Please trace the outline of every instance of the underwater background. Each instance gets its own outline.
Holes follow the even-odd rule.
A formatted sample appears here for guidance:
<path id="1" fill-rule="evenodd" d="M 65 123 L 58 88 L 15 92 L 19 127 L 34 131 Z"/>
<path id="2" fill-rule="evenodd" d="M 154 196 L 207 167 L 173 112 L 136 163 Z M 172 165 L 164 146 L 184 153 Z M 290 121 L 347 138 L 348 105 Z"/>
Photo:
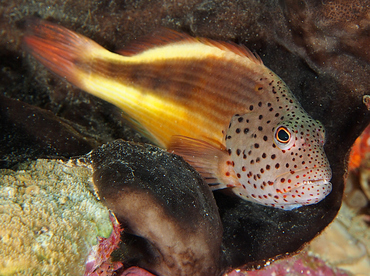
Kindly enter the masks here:
<path id="1" fill-rule="evenodd" d="M 209 203 L 209 209 L 222 223 L 222 236 L 218 223 L 212 224 L 215 240 L 221 244 L 219 255 L 217 274 L 237 275 L 270 275 L 273 268 L 279 275 L 297 275 L 304 270 L 311 275 L 325 271 L 326 275 L 369 274 L 369 192 L 366 144 L 359 147 L 359 153 L 353 157 L 361 160 L 352 166 L 344 200 L 343 193 L 350 147 L 369 123 L 368 98 L 370 84 L 369 45 L 370 12 L 369 1 L 150 1 L 2 1 L 0 6 L 0 165 L 2 178 L 0 184 L 0 222 L 1 226 L 0 241 L 0 275 L 31 275 L 49 267 L 50 273 L 78 275 L 84 274 L 88 250 L 80 252 L 74 240 L 78 240 L 81 226 L 63 219 L 65 211 L 72 217 L 78 213 L 87 228 L 86 243 L 91 249 L 96 245 L 93 237 L 110 238 L 104 227 L 96 226 L 108 221 L 110 231 L 114 232 L 115 223 L 109 224 L 109 213 L 99 201 L 86 195 L 97 204 L 92 214 L 76 209 L 80 198 L 73 198 L 67 185 L 65 194 L 44 186 L 47 179 L 59 179 L 60 175 L 48 167 L 46 180 L 39 175 L 44 175 L 45 165 L 40 168 L 31 161 L 42 158 L 61 158 L 65 161 L 73 156 L 83 156 L 104 144 L 120 138 L 129 141 L 149 143 L 124 120 L 119 109 L 78 89 L 52 74 L 23 50 L 22 43 L 26 19 L 35 16 L 52 21 L 90 38 L 111 51 L 118 51 L 136 39 L 164 27 L 187 33 L 191 35 L 242 44 L 261 57 L 263 63 L 284 80 L 307 112 L 325 126 L 327 134 L 325 149 L 333 172 L 333 191 L 323 202 L 287 213 L 254 206 L 219 192 L 215 193 L 215 203 Z M 161 246 L 149 247 L 159 238 L 142 235 L 145 239 L 136 239 L 129 233 L 113 256 L 112 263 L 105 267 L 105 274 L 117 269 L 124 275 L 125 264 L 144 267 L 153 272 L 164 264 L 154 256 Z M 199 175 L 186 165 L 170 161 L 173 157 L 163 153 L 165 160 L 160 159 L 164 170 L 180 172 L 175 176 L 181 178 L 185 174 L 200 181 Z M 243 269 L 259 268 L 277 258 L 296 252 L 323 230 L 336 216 L 343 201 L 342 215 L 320 236 L 298 255 L 277 261 L 265 269 L 246 273 Z M 159 164 L 153 156 L 157 149 L 147 146 L 134 149 L 146 156 L 139 160 L 129 159 L 128 163 L 142 162 L 144 167 Z M 25 202 L 32 208 L 45 210 L 35 223 L 25 218 Z M 98 159 L 87 156 L 88 161 L 98 165 L 88 168 L 85 187 L 90 187 L 89 177 L 100 168 Z M 52 206 L 60 211 L 53 211 L 35 199 L 49 195 L 57 201 Z M 50 234 L 55 226 L 60 224 L 59 219 L 65 222 L 67 236 Z M 59 264 L 70 263 L 70 253 L 79 251 L 78 269 Z M 35 243 L 25 244 L 22 235 L 14 234 L 21 225 L 28 225 L 24 231 Z M 185 228 L 195 222 L 191 217 L 178 223 L 178 216 L 172 215 L 170 221 Z M 35 251 L 38 243 L 44 251 L 35 260 L 25 253 L 31 246 Z M 162 198 L 166 202 L 179 198 L 180 194 L 164 192 Z M 13 257 L 7 249 L 11 243 L 18 249 Z M 24 184 L 35 176 L 42 184 Z M 209 234 L 210 230 L 199 223 L 197 229 Z M 19 176 L 17 172 L 32 171 L 31 176 Z M 164 187 L 176 180 L 164 178 Z M 106 253 L 110 250 L 94 248 L 95 252 Z M 113 262 L 124 262 L 124 268 L 115 266 Z M 351 272 L 345 272 L 330 268 L 337 266 Z M 88 202 L 84 192 L 80 192 L 83 202 Z M 185 201 L 183 207 L 188 211 L 189 203 Z M 66 245 L 65 240 L 71 241 L 69 250 Z M 50 239 L 53 235 L 61 240 L 55 241 Z M 242 267 L 242 272 L 230 270 Z M 205 201 L 214 200 L 211 194 Z M 171 212 L 170 204 L 164 209 Z M 110 146 L 102 147 L 110 151 Z"/>

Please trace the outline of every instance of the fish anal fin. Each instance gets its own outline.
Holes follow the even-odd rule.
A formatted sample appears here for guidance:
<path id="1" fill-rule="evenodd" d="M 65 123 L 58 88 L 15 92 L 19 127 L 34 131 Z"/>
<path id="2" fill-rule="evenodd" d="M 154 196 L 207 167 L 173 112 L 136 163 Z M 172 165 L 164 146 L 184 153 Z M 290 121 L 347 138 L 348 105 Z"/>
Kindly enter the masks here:
<path id="1" fill-rule="evenodd" d="M 172 136 L 168 150 L 169 151 L 182 157 L 198 171 L 213 190 L 239 186 L 240 184 L 232 167 L 233 164 L 228 153 L 222 145 L 218 147 L 211 144 L 205 141 L 184 136 L 176 135 Z"/>

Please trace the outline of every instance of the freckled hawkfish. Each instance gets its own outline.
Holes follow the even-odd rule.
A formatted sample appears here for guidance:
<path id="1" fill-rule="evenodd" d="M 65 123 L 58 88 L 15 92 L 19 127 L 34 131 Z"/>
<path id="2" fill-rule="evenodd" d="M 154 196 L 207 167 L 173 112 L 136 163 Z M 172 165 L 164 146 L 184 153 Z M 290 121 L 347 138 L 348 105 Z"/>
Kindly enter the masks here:
<path id="1" fill-rule="evenodd" d="M 81 89 L 115 105 L 123 110 L 126 117 L 156 144 L 181 156 L 199 171 L 212 189 L 219 189 L 229 187 L 239 196 L 249 201 L 286 210 L 319 202 L 331 192 L 331 169 L 323 148 L 325 141 L 325 131 L 323 125 L 306 113 L 285 83 L 246 48 L 235 44 L 194 37 L 168 30 L 161 35 L 154 36 L 117 53 L 112 53 L 86 37 L 49 22 L 36 19 L 30 21 L 24 40 L 27 50 L 49 69 Z"/>

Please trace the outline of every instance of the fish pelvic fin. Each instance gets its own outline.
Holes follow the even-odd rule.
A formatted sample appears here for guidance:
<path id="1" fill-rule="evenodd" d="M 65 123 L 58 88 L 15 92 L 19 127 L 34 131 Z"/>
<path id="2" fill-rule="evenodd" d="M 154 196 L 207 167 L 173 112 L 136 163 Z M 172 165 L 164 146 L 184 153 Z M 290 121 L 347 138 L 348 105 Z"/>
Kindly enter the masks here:
<path id="1" fill-rule="evenodd" d="M 32 18 L 26 21 L 26 32 L 23 39 L 24 48 L 46 67 L 59 76 L 67 80 L 78 87 L 83 89 L 85 87 L 81 87 L 80 81 L 83 76 L 84 71 L 84 67 L 88 66 L 89 60 L 103 53 L 109 52 L 101 46 L 90 39 L 69 30 L 56 24 L 37 18 Z"/>
<path id="2" fill-rule="evenodd" d="M 172 136 L 168 150 L 169 151 L 182 157 L 192 166 L 198 171 L 213 191 L 214 190 L 226 188 L 240 186 L 238 179 L 232 167 L 233 164 L 228 153 L 222 144 L 218 147 L 202 140 L 187 137 L 179 135 Z"/>

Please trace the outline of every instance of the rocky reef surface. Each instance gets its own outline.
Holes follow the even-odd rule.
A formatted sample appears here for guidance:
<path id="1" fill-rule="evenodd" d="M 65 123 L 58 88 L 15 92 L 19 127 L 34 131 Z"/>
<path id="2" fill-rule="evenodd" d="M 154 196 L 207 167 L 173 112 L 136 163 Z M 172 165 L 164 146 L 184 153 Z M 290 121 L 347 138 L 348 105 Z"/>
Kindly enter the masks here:
<path id="1" fill-rule="evenodd" d="M 89 190 L 88 182 L 91 177 L 90 170 L 85 168 L 69 167 L 59 160 L 40 159 L 20 166 L 15 170 L 0 169 L 0 275 L 83 275 L 85 271 L 85 264 L 93 248 L 98 245 L 100 239 L 107 239 L 112 235 L 114 228 L 110 216 L 110 212 Z M 110 253 L 114 248 L 113 244 Z"/>

